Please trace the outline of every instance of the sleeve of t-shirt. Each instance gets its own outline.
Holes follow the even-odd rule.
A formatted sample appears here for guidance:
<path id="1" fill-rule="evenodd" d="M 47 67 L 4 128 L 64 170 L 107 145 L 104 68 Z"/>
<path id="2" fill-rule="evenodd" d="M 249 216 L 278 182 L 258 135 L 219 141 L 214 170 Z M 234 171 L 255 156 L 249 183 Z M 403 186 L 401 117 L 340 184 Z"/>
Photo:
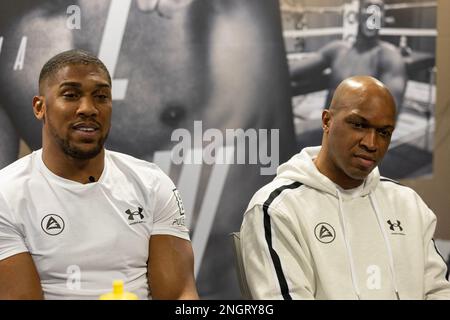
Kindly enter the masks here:
<path id="1" fill-rule="evenodd" d="M 186 226 L 186 215 L 180 193 L 176 188 L 174 184 L 168 176 L 159 169 L 159 180 L 155 188 L 155 197 L 156 201 L 153 218 L 154 216 L 152 235 L 172 235 L 183 239 L 190 240 L 189 235 L 189 230 Z"/>
<path id="2" fill-rule="evenodd" d="M 0 260 L 2 260 L 19 253 L 28 252 L 24 239 L 17 225 L 12 217 L 12 213 L 9 209 L 5 200 L 3 196 L 0 193 Z"/>

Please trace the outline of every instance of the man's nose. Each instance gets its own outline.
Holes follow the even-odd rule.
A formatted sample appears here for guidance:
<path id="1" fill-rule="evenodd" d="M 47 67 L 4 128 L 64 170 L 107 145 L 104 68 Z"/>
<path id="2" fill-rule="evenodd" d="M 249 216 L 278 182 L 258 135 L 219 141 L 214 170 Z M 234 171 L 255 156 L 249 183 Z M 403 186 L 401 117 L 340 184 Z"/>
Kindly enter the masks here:
<path id="1" fill-rule="evenodd" d="M 376 129 L 368 129 L 362 138 L 361 142 L 360 144 L 368 151 L 375 152 L 377 149 L 377 134 Z"/>
<path id="2" fill-rule="evenodd" d="M 78 106 L 77 113 L 79 115 L 91 116 L 95 116 L 98 114 L 98 110 L 93 100 L 87 97 L 80 99 L 80 105 Z"/>

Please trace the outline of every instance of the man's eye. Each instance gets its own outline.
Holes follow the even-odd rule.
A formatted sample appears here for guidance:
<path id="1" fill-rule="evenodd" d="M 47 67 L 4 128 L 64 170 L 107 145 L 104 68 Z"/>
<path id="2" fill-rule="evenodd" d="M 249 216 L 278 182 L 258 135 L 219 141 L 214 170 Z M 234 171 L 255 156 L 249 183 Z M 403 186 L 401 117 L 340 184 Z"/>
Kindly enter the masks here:
<path id="1" fill-rule="evenodd" d="M 364 125 L 362 123 L 354 122 L 353 121 L 352 126 L 355 128 L 364 128 Z"/>
<path id="2" fill-rule="evenodd" d="M 64 93 L 63 96 L 64 98 L 71 99 L 77 98 L 79 96 L 75 93 Z"/>
<path id="3" fill-rule="evenodd" d="M 110 95 L 106 94 L 95 94 L 94 97 L 98 100 L 108 100 L 110 97 Z"/>
<path id="4" fill-rule="evenodd" d="M 389 137 L 393 134 L 389 131 L 387 130 L 380 130 L 378 131 L 381 136 L 384 137 Z"/>

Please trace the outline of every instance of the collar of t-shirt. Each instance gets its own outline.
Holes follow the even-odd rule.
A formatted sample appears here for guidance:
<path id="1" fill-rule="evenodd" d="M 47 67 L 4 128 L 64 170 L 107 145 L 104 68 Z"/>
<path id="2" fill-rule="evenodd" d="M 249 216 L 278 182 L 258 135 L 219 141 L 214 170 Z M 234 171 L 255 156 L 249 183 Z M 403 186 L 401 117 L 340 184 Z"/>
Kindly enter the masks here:
<path id="1" fill-rule="evenodd" d="M 57 175 L 50 170 L 45 164 L 42 159 L 42 149 L 33 152 L 35 153 L 35 161 L 38 168 L 41 174 L 47 179 L 51 180 L 51 181 L 60 185 L 66 187 L 81 189 L 88 189 L 102 183 L 105 178 L 108 167 L 108 158 L 106 155 L 106 149 L 105 151 L 105 155 L 104 168 L 102 173 L 100 177 L 96 182 L 92 182 L 84 184 L 79 182 L 64 178 Z M 89 177 L 86 177 L 87 182 Z"/>

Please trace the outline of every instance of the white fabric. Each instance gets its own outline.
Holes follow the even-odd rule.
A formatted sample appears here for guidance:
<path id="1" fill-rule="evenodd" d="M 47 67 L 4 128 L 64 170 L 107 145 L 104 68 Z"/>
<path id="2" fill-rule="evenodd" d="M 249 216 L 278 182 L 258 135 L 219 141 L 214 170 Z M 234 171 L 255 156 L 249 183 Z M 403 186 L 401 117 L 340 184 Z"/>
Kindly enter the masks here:
<path id="1" fill-rule="evenodd" d="M 450 299 L 450 284 L 445 278 L 446 264 L 435 248 L 433 239 L 436 223 L 435 215 L 412 189 L 380 178 L 377 167 L 367 178 L 358 192 L 340 192 L 332 181 L 318 171 L 313 162 L 321 147 L 307 148 L 279 167 L 276 178 L 257 192 L 252 199 L 246 211 L 241 229 L 241 241 L 243 260 L 250 289 L 255 299 L 282 299 L 280 271 L 286 280 L 287 290 L 283 298 L 305 299 L 397 299 L 396 289 L 400 299 Z M 292 185 L 275 197 L 273 192 L 281 187 Z M 322 226 L 331 231 L 323 233 L 326 237 L 320 238 L 320 230 Z M 279 268 L 274 257 L 274 252 L 280 261 Z M 269 250 L 271 242 L 273 253 Z"/>
<path id="2" fill-rule="evenodd" d="M 181 200 L 171 180 L 156 165 L 116 152 L 105 150 L 105 166 L 102 174 L 97 182 L 83 184 L 62 178 L 52 173 L 42 161 L 42 149 L 19 160 L 0 171 L 0 260 L 21 252 L 29 252 L 37 268 L 46 299 L 98 299 L 100 295 L 112 291 L 112 281 L 116 279 L 124 280 L 126 290 L 136 293 L 141 300 L 150 298 L 147 279 L 147 265 L 149 240 L 152 235 L 163 234 L 174 236 L 189 240 L 189 231 L 184 225 L 184 211 Z"/>

